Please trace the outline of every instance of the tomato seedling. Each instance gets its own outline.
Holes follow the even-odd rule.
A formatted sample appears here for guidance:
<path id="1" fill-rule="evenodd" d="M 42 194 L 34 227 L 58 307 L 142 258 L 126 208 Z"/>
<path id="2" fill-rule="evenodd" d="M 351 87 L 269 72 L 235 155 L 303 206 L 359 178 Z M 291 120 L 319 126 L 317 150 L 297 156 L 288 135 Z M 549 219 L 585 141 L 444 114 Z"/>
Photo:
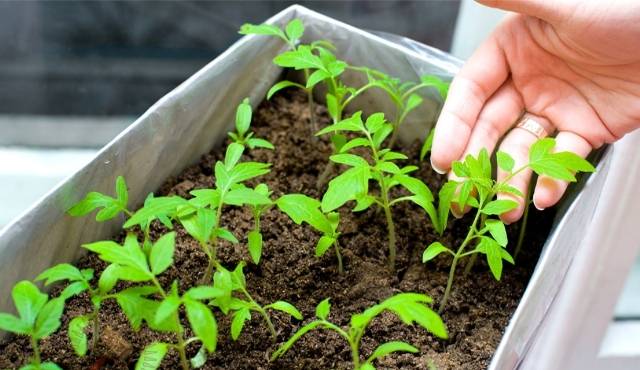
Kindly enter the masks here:
<path id="1" fill-rule="evenodd" d="M 248 98 L 245 98 L 241 104 L 237 108 L 235 122 L 236 132 L 227 133 L 233 142 L 251 148 L 249 149 L 260 148 L 264 148 L 273 150 L 274 148 L 273 144 L 266 140 L 261 138 L 254 137 L 254 133 L 249 131 L 252 119 L 252 110 Z"/>
<path id="2" fill-rule="evenodd" d="M 315 252 L 316 257 L 322 257 L 333 245 L 338 263 L 338 270 L 340 274 L 344 273 L 342 257 L 338 240 L 340 234 L 337 230 L 339 225 L 340 217 L 339 212 L 333 212 L 323 213 L 321 209 L 321 202 L 302 194 L 288 194 L 280 197 L 276 202 L 279 209 L 290 217 L 295 223 L 299 225 L 304 221 L 322 234 L 316 245 Z"/>
<path id="3" fill-rule="evenodd" d="M 474 219 L 464 240 L 455 251 L 439 242 L 434 242 L 425 249 L 422 259 L 425 263 L 442 253 L 449 253 L 453 258 L 445 291 L 439 306 L 439 312 L 443 311 L 451 292 L 457 264 L 462 258 L 479 254 L 485 255 L 491 272 L 496 280 L 500 280 L 503 268 L 503 260 L 513 264 L 513 259 L 506 249 L 508 241 L 505 226 L 498 216 L 517 207 L 519 203 L 510 199 L 495 199 L 499 193 L 508 194 L 514 197 L 524 197 L 519 190 L 509 185 L 509 181 L 518 174 L 529 169 L 539 175 L 544 175 L 555 179 L 575 182 L 575 172 L 594 172 L 594 168 L 589 162 L 570 152 L 552 152 L 556 141 L 550 137 L 536 141 L 531 147 L 528 163 L 514 169 L 515 160 L 505 152 L 497 152 L 497 165 L 508 174 L 501 182 L 493 180 L 491 164 L 488 152 L 484 148 L 477 157 L 469 155 L 463 161 L 451 164 L 453 171 L 460 181 L 449 181 L 441 190 L 439 196 L 439 212 L 441 212 L 441 222 L 446 223 L 446 217 L 453 206 L 463 209 L 469 207 L 476 209 Z M 472 244 L 476 245 L 473 250 L 465 250 Z"/>
<path id="4" fill-rule="evenodd" d="M 320 302 L 316 308 L 316 315 L 317 319 L 307 324 L 301 328 L 272 354 L 271 360 L 274 360 L 282 356 L 305 334 L 316 329 L 324 329 L 334 331 L 347 341 L 351 350 L 353 369 L 358 370 L 376 370 L 373 364 L 375 360 L 395 352 L 403 352 L 418 353 L 418 349 L 407 343 L 399 341 L 389 342 L 379 345 L 365 361 L 361 361 L 360 349 L 362 338 L 368 326 L 373 319 L 385 311 L 390 311 L 397 315 L 404 324 L 410 325 L 416 323 L 439 338 L 447 339 L 447 332 L 442 319 L 427 305 L 433 302 L 431 298 L 423 294 L 407 293 L 400 293 L 351 317 L 350 326 L 346 330 L 328 320 L 331 306 L 328 298 Z"/>
<path id="5" fill-rule="evenodd" d="M 33 352 L 33 356 L 28 364 L 21 367 L 21 370 L 62 370 L 59 366 L 52 362 L 42 362 L 39 344 L 40 340 L 47 337 L 55 332 L 61 326 L 61 317 L 63 313 L 65 301 L 65 297 L 61 296 L 53 299 L 49 299 L 48 295 L 41 292 L 32 282 L 26 281 L 20 281 L 12 288 L 12 296 L 15 307 L 18 313 L 17 317 L 7 313 L 0 313 L 0 329 L 20 335 L 24 335 L 30 337 L 30 341 Z"/>
<path id="6" fill-rule="evenodd" d="M 352 167 L 330 181 L 321 203 L 322 212 L 329 212 L 338 208 L 350 200 L 355 200 L 357 204 L 353 211 L 362 211 L 375 204 L 383 209 L 387 223 L 389 256 L 388 264 L 391 269 L 395 269 L 396 245 L 396 234 L 391 209 L 395 205 L 404 201 L 410 201 L 421 207 L 430 217 L 434 225 L 438 225 L 438 218 L 433 202 L 434 198 L 428 187 L 420 180 L 409 175 L 418 168 L 411 166 L 400 167 L 393 161 L 409 159 L 404 154 L 382 147 L 383 142 L 393 130 L 392 125 L 386 122 L 382 113 L 371 114 L 363 124 L 360 111 L 350 117 L 320 131 L 316 135 L 320 135 L 332 132 L 355 132 L 361 136 L 344 143 L 340 148 L 340 153 L 330 157 L 331 161 Z M 369 150 L 372 164 L 365 158 L 348 152 L 357 147 L 363 147 Z M 389 191 L 395 186 L 399 186 L 411 194 L 392 199 Z M 369 180 L 373 180 L 378 184 L 379 194 L 372 193 L 369 188 Z"/>

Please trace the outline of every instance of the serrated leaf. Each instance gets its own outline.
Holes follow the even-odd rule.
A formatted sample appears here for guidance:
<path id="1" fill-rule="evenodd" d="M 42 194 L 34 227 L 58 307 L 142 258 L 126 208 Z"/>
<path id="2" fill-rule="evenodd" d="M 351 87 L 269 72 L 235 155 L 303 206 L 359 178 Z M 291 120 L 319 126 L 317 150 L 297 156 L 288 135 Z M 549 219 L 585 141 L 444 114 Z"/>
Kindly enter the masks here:
<path id="1" fill-rule="evenodd" d="M 268 141 L 264 139 L 258 138 L 251 138 L 247 140 L 247 144 L 251 149 L 256 148 L 262 148 L 274 150 L 275 149 L 273 144 Z"/>
<path id="2" fill-rule="evenodd" d="M 405 115 L 407 114 L 419 106 L 423 101 L 423 99 L 417 94 L 412 94 L 408 97 L 405 109 Z"/>
<path id="3" fill-rule="evenodd" d="M 320 58 L 312 53 L 310 47 L 302 45 L 298 49 L 285 52 L 276 56 L 273 61 L 277 66 L 288 68 L 293 68 L 297 70 L 306 69 L 324 69 L 324 64 Z"/>
<path id="4" fill-rule="evenodd" d="M 364 159 L 356 155 L 352 154 L 342 153 L 344 154 L 337 154 L 330 156 L 330 160 L 336 163 L 345 164 L 351 166 L 369 166 L 368 162 Z"/>
<path id="5" fill-rule="evenodd" d="M 150 220 L 164 216 L 173 215 L 179 206 L 187 205 L 188 204 L 187 200 L 177 196 L 170 196 L 168 197 L 157 197 L 150 200 L 149 204 L 140 209 L 131 217 L 126 221 L 123 227 L 128 228 L 137 225 L 147 224 Z"/>
<path id="6" fill-rule="evenodd" d="M 243 162 L 236 165 L 233 170 L 229 172 L 230 178 L 230 183 L 235 184 L 243 182 L 252 178 L 260 176 L 270 172 L 270 164 L 257 162 Z"/>
<path id="7" fill-rule="evenodd" d="M 586 160 L 572 152 L 560 152 L 552 154 L 552 157 L 565 167 L 572 171 L 591 172 L 595 172 L 595 167 L 590 163 Z"/>
<path id="8" fill-rule="evenodd" d="M 248 235 L 248 250 L 253 262 L 258 265 L 261 257 L 263 241 L 262 235 L 259 230 L 251 230 Z"/>
<path id="9" fill-rule="evenodd" d="M 141 354 L 137 362 L 136 363 L 135 370 L 154 370 L 160 367 L 162 361 L 168 350 L 168 344 L 159 342 L 154 342 L 146 347 Z"/>
<path id="10" fill-rule="evenodd" d="M 234 244 L 238 244 L 239 242 L 235 235 L 225 228 L 218 228 L 214 229 L 213 234 L 215 236 L 221 238 L 230 242 Z"/>
<path id="11" fill-rule="evenodd" d="M 45 280 L 45 287 L 53 283 L 63 280 L 76 281 L 81 280 L 85 280 L 85 277 L 79 269 L 72 265 L 67 263 L 62 263 L 64 264 L 59 264 L 46 270 L 36 277 L 35 281 Z"/>
<path id="12" fill-rule="evenodd" d="M 184 297 L 194 300 L 204 300 L 213 299 L 221 296 L 227 293 L 221 289 L 217 287 L 207 286 L 197 286 L 191 288 L 184 293 Z"/>
<path id="13" fill-rule="evenodd" d="M 77 355 L 82 357 L 86 355 L 87 351 L 87 336 L 85 330 L 88 325 L 90 321 L 87 316 L 77 316 L 70 321 L 68 331 L 68 336 L 72 347 Z"/>
<path id="14" fill-rule="evenodd" d="M 461 162 L 455 160 L 452 164 L 452 169 L 455 175 L 462 178 L 467 177 L 471 177 L 469 170 L 465 164 Z"/>
<path id="15" fill-rule="evenodd" d="M 382 160 L 386 161 L 397 160 L 405 160 L 409 158 L 405 155 L 405 154 L 397 152 L 389 151 L 390 152 L 386 152 L 382 157 Z"/>
<path id="16" fill-rule="evenodd" d="M 291 42 L 295 42 L 295 41 L 300 39 L 302 36 L 304 32 L 304 26 L 301 20 L 299 19 L 292 19 L 286 26 L 285 31 L 288 38 Z"/>
<path id="17" fill-rule="evenodd" d="M 555 179 L 567 181 L 572 182 L 577 181 L 573 173 L 562 165 L 561 163 L 549 155 L 546 159 L 540 159 L 535 162 L 530 163 L 529 166 L 536 174 L 541 175 L 545 175 L 551 177 Z"/>
<path id="18" fill-rule="evenodd" d="M 427 153 L 431 151 L 432 148 L 435 129 L 432 129 L 428 134 L 421 148 L 420 155 L 420 160 L 423 161 Z"/>
<path id="19" fill-rule="evenodd" d="M 39 312 L 34 327 L 33 337 L 37 339 L 42 339 L 54 333 L 61 325 L 61 317 L 63 313 L 65 303 L 64 298 L 54 298 L 46 303 Z"/>
<path id="20" fill-rule="evenodd" d="M 503 170 L 507 172 L 511 172 L 512 171 L 515 164 L 515 162 L 513 158 L 507 153 L 502 151 L 498 151 L 496 154 L 498 166 Z"/>
<path id="21" fill-rule="evenodd" d="M 29 335 L 31 331 L 31 325 L 30 325 L 19 318 L 9 314 L 5 313 L 0 313 L 0 330 L 11 332 L 17 334 Z"/>
<path id="22" fill-rule="evenodd" d="M 281 38 L 286 41 L 287 39 L 285 33 L 281 29 L 276 26 L 268 24 L 253 25 L 253 24 L 246 23 L 241 26 L 239 33 L 246 35 L 252 34 L 265 35 L 276 36 Z"/>
<path id="23" fill-rule="evenodd" d="M 529 162 L 536 162 L 544 158 L 549 155 L 551 151 L 555 146 L 555 139 L 551 138 L 543 138 L 533 143 L 529 151 Z"/>
<path id="24" fill-rule="evenodd" d="M 518 203 L 512 200 L 503 199 L 501 200 L 494 200 L 485 205 L 482 209 L 481 212 L 487 215 L 500 215 L 504 213 L 512 210 L 518 207 Z"/>
<path id="25" fill-rule="evenodd" d="M 253 189 L 246 187 L 240 187 L 229 191 L 224 197 L 224 203 L 226 204 L 238 206 L 247 205 L 257 206 L 262 205 L 267 205 L 272 204 L 272 202 L 267 195 L 259 193 Z"/>
<path id="26" fill-rule="evenodd" d="M 33 326 L 40 312 L 48 300 L 48 296 L 40 291 L 34 284 L 25 280 L 17 283 L 12 290 L 12 296 L 14 303 L 19 315 L 20 319 L 29 326 Z"/>
<path id="27" fill-rule="evenodd" d="M 276 202 L 277 205 L 280 210 L 288 215 L 295 223 L 299 225 L 303 222 L 307 223 L 324 234 L 331 234 L 332 232 L 331 224 L 325 215 L 319 209 L 321 205 L 319 201 L 302 194 L 287 194 L 280 197 Z"/>
<path id="28" fill-rule="evenodd" d="M 476 249 L 486 255 L 487 260 L 490 270 L 493 275 L 495 279 L 499 281 L 501 277 L 503 267 L 502 260 L 502 254 L 501 250 L 503 249 L 496 241 L 490 238 L 486 237 L 482 237 L 480 242 Z"/>
<path id="29" fill-rule="evenodd" d="M 453 252 L 448 248 L 443 245 L 439 242 L 432 242 L 424 251 L 422 257 L 422 262 L 425 263 L 433 259 L 443 252 L 447 252 L 451 254 L 453 254 Z"/>
<path id="30" fill-rule="evenodd" d="M 331 132 L 348 131 L 362 131 L 364 128 L 361 118 L 361 112 L 356 112 L 350 117 L 326 127 L 314 135 L 318 136 L 323 135 Z"/>
<path id="31" fill-rule="evenodd" d="M 277 301 L 273 303 L 266 306 L 265 305 L 265 309 L 268 308 L 276 310 L 287 313 L 293 317 L 298 320 L 302 320 L 303 318 L 302 314 L 300 312 L 296 307 L 289 303 L 285 301 Z"/>
<path id="32" fill-rule="evenodd" d="M 206 208 L 198 208 L 196 213 L 179 219 L 180 222 L 189 235 L 198 241 L 202 245 L 207 244 L 214 232 L 216 217 L 216 212 L 214 209 Z"/>
<path id="33" fill-rule="evenodd" d="M 231 336 L 234 341 L 238 339 L 241 333 L 243 328 L 246 321 L 251 319 L 251 314 L 249 308 L 244 308 L 239 310 L 234 313 L 231 325 Z"/>
<path id="34" fill-rule="evenodd" d="M 176 296 L 169 296 L 159 303 L 157 308 L 153 319 L 156 324 L 159 324 L 166 320 L 177 313 L 179 308 L 181 304 L 181 300 Z"/>
<path id="35" fill-rule="evenodd" d="M 393 132 L 393 126 L 390 124 L 384 124 L 380 129 L 373 134 L 372 140 L 375 148 L 380 148 L 380 145 L 381 147 L 383 141 Z"/>
<path id="36" fill-rule="evenodd" d="M 504 247 L 507 245 L 508 241 L 506 230 L 504 224 L 499 220 L 489 219 L 485 221 L 485 225 L 494 239 L 500 246 Z"/>
<path id="37" fill-rule="evenodd" d="M 317 305 L 316 310 L 316 316 L 320 319 L 325 320 L 327 319 L 330 312 L 331 305 L 330 302 L 330 298 L 326 298 Z"/>
<path id="38" fill-rule="evenodd" d="M 366 120 L 365 125 L 366 129 L 371 133 L 374 133 L 378 131 L 382 128 L 385 123 L 385 118 L 383 113 L 374 113 L 369 116 Z"/>
<path id="39" fill-rule="evenodd" d="M 151 268 L 151 272 L 155 275 L 159 275 L 172 265 L 175 245 L 175 232 L 170 232 L 170 233 L 163 235 L 153 246 L 150 253 L 149 260 Z"/>
<path id="40" fill-rule="evenodd" d="M 187 317 L 192 329 L 197 337 L 200 338 L 205 348 L 210 352 L 215 352 L 217 341 L 217 324 L 213 315 L 207 306 L 198 301 L 190 300 L 186 300 L 184 303 L 186 310 Z"/>
<path id="41" fill-rule="evenodd" d="M 309 77 L 306 82 L 306 89 L 312 89 L 314 86 L 322 81 L 331 77 L 330 73 L 324 70 L 316 70 L 316 71 L 312 73 Z"/>
<path id="42" fill-rule="evenodd" d="M 318 240 L 315 250 L 315 257 L 319 257 L 325 254 L 328 249 L 335 243 L 336 239 L 332 237 L 325 235 Z"/>
<path id="43" fill-rule="evenodd" d="M 328 188 L 323 197 L 321 203 L 321 208 L 324 213 L 329 212 L 338 208 L 350 200 L 354 200 L 360 195 L 368 194 L 368 182 L 371 177 L 369 166 L 352 167 L 330 181 Z"/>

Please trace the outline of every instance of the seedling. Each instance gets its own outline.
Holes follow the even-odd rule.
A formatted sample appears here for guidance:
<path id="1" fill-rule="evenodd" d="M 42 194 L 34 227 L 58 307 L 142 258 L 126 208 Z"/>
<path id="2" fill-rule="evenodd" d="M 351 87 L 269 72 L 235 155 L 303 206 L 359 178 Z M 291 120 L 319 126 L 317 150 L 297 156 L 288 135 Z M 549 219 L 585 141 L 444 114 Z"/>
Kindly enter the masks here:
<path id="1" fill-rule="evenodd" d="M 216 183 L 216 188 L 195 190 L 190 193 L 195 197 L 188 201 L 178 197 L 155 198 L 150 204 L 137 211 L 125 224 L 125 228 L 143 224 L 156 217 L 177 218 L 188 233 L 198 241 L 209 260 L 209 264 L 203 276 L 202 283 L 210 282 L 215 268 L 219 265 L 217 258 L 217 246 L 219 238 L 226 239 L 234 243 L 238 242 L 237 238 L 228 230 L 220 225 L 222 212 L 225 205 L 241 206 L 247 204 L 254 206 L 266 206 L 272 203 L 268 196 L 245 186 L 243 182 L 256 177 L 268 173 L 270 164 L 255 162 L 239 162 L 241 156 L 245 149 L 243 145 L 236 143 L 231 143 L 227 149 L 224 161 L 218 161 L 214 168 Z"/>
<path id="2" fill-rule="evenodd" d="M 116 198 L 97 192 L 90 192 L 83 199 L 68 210 L 68 214 L 75 217 L 83 216 L 88 214 L 97 209 L 101 209 L 96 215 L 96 221 L 103 222 L 114 218 L 122 213 L 129 217 L 133 214 L 127 209 L 128 195 L 127 186 L 125 180 L 122 176 L 118 176 L 116 180 Z"/>
<path id="3" fill-rule="evenodd" d="M 118 280 L 140 283 L 144 282 L 151 285 L 134 286 L 108 296 L 108 298 L 115 298 L 130 322 L 134 330 L 139 330 L 143 319 L 154 330 L 176 334 L 177 344 L 173 344 L 156 342 L 147 347 L 140 356 L 135 369 L 156 369 L 169 348 L 175 349 L 179 353 L 181 366 L 185 370 L 189 369 L 189 363 L 187 359 L 185 349 L 188 344 L 197 341 L 201 342 L 206 351 L 211 352 L 215 351 L 217 340 L 217 328 L 215 318 L 207 306 L 197 300 L 214 298 L 216 291 L 209 287 L 194 287 L 187 291 L 182 297 L 178 297 L 176 281 L 168 292 L 162 287 L 157 277 L 173 264 L 173 257 L 175 246 L 175 233 L 171 232 L 161 237 L 152 247 L 148 257 L 142 250 L 135 235 L 130 234 L 126 237 L 123 247 L 112 241 L 102 241 L 82 246 L 98 255 L 101 259 L 112 264 L 102 273 L 101 281 L 105 286 L 104 290 L 110 291 Z M 191 338 L 184 338 L 185 331 L 178 317 L 177 310 L 180 305 L 184 305 L 188 320 L 195 336 Z M 162 303 L 146 297 L 157 294 L 163 298 Z M 195 358 L 193 362 L 198 363 L 202 360 Z"/>
<path id="4" fill-rule="evenodd" d="M 238 339 L 247 320 L 251 320 L 251 312 L 257 312 L 264 319 L 274 342 L 276 339 L 277 333 L 267 310 L 277 310 L 288 314 L 298 320 L 302 320 L 302 314 L 291 304 L 285 301 L 277 301 L 267 305 L 263 306 L 257 303 L 249 293 L 247 289 L 245 276 L 243 272 L 244 262 L 240 262 L 232 273 L 223 267 L 219 268 L 214 275 L 214 288 L 220 293 L 209 304 L 219 308 L 225 315 L 233 310 L 233 317 L 231 325 L 231 334 L 233 341 Z M 234 293 L 240 294 L 241 299 L 234 295 Z"/>
<path id="5" fill-rule="evenodd" d="M 449 88 L 449 83 L 443 81 L 438 77 L 430 75 L 420 76 L 420 83 L 410 82 L 403 82 L 380 71 L 365 67 L 351 67 L 349 68 L 363 72 L 367 75 L 368 82 L 367 86 L 380 88 L 386 92 L 396 108 L 392 124 L 394 129 L 388 147 L 393 148 L 397 139 L 397 135 L 400 127 L 410 112 L 419 106 L 423 102 L 423 98 L 416 92 L 424 88 L 431 88 L 437 90 L 442 99 L 445 99 Z"/>
<path id="6" fill-rule="evenodd" d="M 7 313 L 0 313 L 0 329 L 20 335 L 25 335 L 30 337 L 31 346 L 33 351 L 33 356 L 28 364 L 22 367 L 21 370 L 62 370 L 59 366 L 52 362 L 42 362 L 39 344 L 40 340 L 47 337 L 55 332 L 61 326 L 61 318 L 64 308 L 65 298 L 62 296 L 51 299 L 45 294 L 40 291 L 34 284 L 28 281 L 20 281 L 12 288 L 12 295 L 15 307 L 18 313 L 17 317 Z"/>
<path id="7" fill-rule="evenodd" d="M 86 327 L 92 324 L 92 341 L 90 347 L 92 351 L 96 349 L 100 334 L 99 311 L 102 303 L 108 296 L 111 287 L 104 282 L 109 276 L 109 271 L 101 277 L 97 288 L 92 287 L 90 283 L 94 276 L 94 269 L 85 269 L 81 270 L 74 266 L 66 263 L 57 265 L 46 270 L 37 277 L 36 281 L 45 280 L 45 286 L 62 281 L 66 281 L 70 284 L 65 288 L 61 294 L 66 299 L 86 291 L 88 294 L 93 305 L 93 311 L 87 314 L 74 317 L 69 324 L 68 334 L 71 345 L 78 356 L 85 356 L 88 350 L 87 337 L 85 333 Z"/>
<path id="8" fill-rule="evenodd" d="M 276 203 L 280 210 L 288 215 L 295 223 L 299 225 L 304 221 L 322 234 L 316 245 L 315 252 L 316 257 L 322 257 L 333 245 L 338 263 L 338 270 L 340 274 L 344 273 L 342 258 L 338 239 L 340 234 L 337 230 L 339 225 L 340 215 L 336 212 L 323 213 L 321 210 L 321 202 L 302 194 L 287 194 L 279 198 Z"/>
<path id="9" fill-rule="evenodd" d="M 423 294 L 407 293 L 400 293 L 351 317 L 350 326 L 346 330 L 327 320 L 330 313 L 330 301 L 326 299 L 319 303 L 316 309 L 317 320 L 311 322 L 299 329 L 292 337 L 273 353 L 271 359 L 275 360 L 283 355 L 305 334 L 315 329 L 324 329 L 334 331 L 347 341 L 351 349 L 353 368 L 357 370 L 376 370 L 373 364 L 375 360 L 395 352 L 403 352 L 418 353 L 418 349 L 407 343 L 399 341 L 388 342 L 380 345 L 365 361 L 361 361 L 360 348 L 362 337 L 371 321 L 383 312 L 387 310 L 397 315 L 405 324 L 410 325 L 416 323 L 439 338 L 447 339 L 446 329 L 441 319 L 428 305 L 432 302 L 431 298 Z"/>
<path id="10" fill-rule="evenodd" d="M 265 139 L 253 137 L 254 133 L 249 131 L 252 118 L 252 110 L 248 98 L 245 98 L 241 104 L 237 107 L 235 123 L 236 131 L 228 133 L 233 142 L 251 148 L 249 149 L 260 148 L 264 148 L 273 150 L 275 146 Z"/>
<path id="11" fill-rule="evenodd" d="M 484 148 L 477 157 L 468 155 L 463 162 L 454 162 L 452 166 L 453 171 L 462 181 L 449 181 L 440 192 L 439 209 L 445 216 L 441 221 L 446 225 L 446 216 L 454 204 L 460 209 L 467 207 L 476 208 L 476 213 L 467 235 L 456 251 L 436 241 L 429 245 L 423 253 L 423 262 L 428 262 L 443 252 L 452 255 L 453 259 L 446 288 L 439 307 L 439 312 L 442 312 L 449 298 L 457 264 L 461 258 L 478 254 L 485 254 L 491 272 L 496 280 L 500 280 L 503 267 L 503 260 L 513 264 L 513 259 L 506 249 L 508 241 L 505 226 L 497 216 L 516 208 L 518 203 L 509 199 L 493 199 L 500 193 L 509 194 L 516 197 L 524 197 L 521 192 L 508 184 L 512 178 L 526 169 L 530 169 L 538 175 L 545 175 L 555 179 L 575 182 L 575 172 L 594 172 L 594 168 L 589 162 L 570 152 L 553 152 L 555 139 L 545 138 L 534 143 L 530 149 L 529 162 L 514 170 L 515 160 L 505 152 L 497 152 L 497 162 L 499 167 L 508 174 L 500 183 L 492 179 L 492 169 L 488 153 Z M 474 249 L 465 251 L 472 243 L 476 243 Z"/>
<path id="12" fill-rule="evenodd" d="M 389 264 L 390 269 L 395 269 L 396 245 L 396 236 L 391 207 L 403 201 L 411 201 L 423 208 L 431 218 L 433 225 L 439 225 L 436 210 L 432 203 L 434 198 L 428 187 L 420 180 L 409 175 L 418 168 L 414 166 L 406 166 L 401 168 L 393 161 L 408 159 L 404 154 L 392 151 L 388 148 L 382 149 L 382 143 L 393 130 L 392 125 L 386 122 L 382 113 L 371 114 L 364 124 L 361 118 L 361 112 L 357 112 L 351 117 L 333 125 L 329 126 L 317 133 L 317 136 L 331 132 L 354 132 L 359 133 L 360 137 L 350 140 L 341 147 L 339 154 L 331 156 L 330 160 L 336 163 L 344 164 L 351 167 L 331 181 L 321 203 L 322 212 L 326 213 L 336 209 L 351 200 L 356 200 L 357 204 L 353 211 L 362 211 L 375 204 L 384 210 L 388 230 Z M 347 152 L 358 147 L 366 147 L 370 153 L 372 164 L 365 158 Z M 389 191 L 396 186 L 400 186 L 411 194 L 392 199 Z M 374 180 L 378 183 L 379 194 L 372 193 L 369 188 L 369 180 Z"/>
<path id="13" fill-rule="evenodd" d="M 254 192 L 264 197 L 269 200 L 270 204 L 261 204 L 265 199 L 248 204 L 252 211 L 254 219 L 254 226 L 248 235 L 248 250 L 253 262 L 257 265 L 261 258 L 263 243 L 263 237 L 261 231 L 261 217 L 273 204 L 270 199 L 271 192 L 266 184 L 259 184 L 254 188 Z"/>
<path id="14" fill-rule="evenodd" d="M 298 45 L 304 33 L 304 24 L 298 19 L 292 19 L 283 30 L 276 26 L 268 24 L 255 25 L 251 24 L 244 24 L 238 33 L 245 35 L 253 34 L 274 36 L 280 38 L 286 42 L 289 47 L 290 51 L 297 51 L 302 45 Z M 304 84 L 300 84 L 292 81 L 282 81 L 277 83 L 268 91 L 267 98 L 268 99 L 279 90 L 289 87 L 298 87 L 305 91 L 307 95 L 311 126 L 312 132 L 317 131 L 317 125 L 315 120 L 313 90 L 315 83 L 308 83 L 311 81 L 310 67 L 306 66 L 301 67 L 304 72 L 305 80 Z"/>

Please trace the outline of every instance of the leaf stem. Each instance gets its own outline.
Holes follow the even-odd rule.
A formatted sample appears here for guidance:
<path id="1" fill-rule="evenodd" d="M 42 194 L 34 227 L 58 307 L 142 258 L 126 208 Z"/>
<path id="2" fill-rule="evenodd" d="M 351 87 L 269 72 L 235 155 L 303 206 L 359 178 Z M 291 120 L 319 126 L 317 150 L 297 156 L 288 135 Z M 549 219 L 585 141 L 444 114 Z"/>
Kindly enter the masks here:
<path id="1" fill-rule="evenodd" d="M 34 357 L 33 359 L 37 369 L 40 369 L 41 360 L 39 347 L 38 344 L 38 340 L 31 335 L 30 338 L 32 348 L 34 352 Z"/>
<path id="2" fill-rule="evenodd" d="M 267 325 L 268 329 L 271 334 L 273 343 L 277 338 L 277 333 L 273 324 L 268 314 L 252 297 L 245 288 L 241 288 L 242 292 L 245 296 L 250 302 L 254 310 L 260 314 L 264 319 Z"/>
<path id="3" fill-rule="evenodd" d="M 336 240 L 334 244 L 334 247 L 338 264 L 338 271 L 340 275 L 344 274 L 344 271 L 342 257 L 340 250 L 340 246 L 337 237 Z"/>

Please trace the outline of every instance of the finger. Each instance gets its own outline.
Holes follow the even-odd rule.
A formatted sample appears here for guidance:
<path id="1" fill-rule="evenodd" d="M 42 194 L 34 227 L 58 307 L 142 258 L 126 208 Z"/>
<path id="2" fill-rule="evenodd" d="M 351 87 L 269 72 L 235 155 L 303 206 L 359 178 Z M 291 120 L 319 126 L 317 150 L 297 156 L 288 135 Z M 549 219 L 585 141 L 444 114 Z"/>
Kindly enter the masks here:
<path id="1" fill-rule="evenodd" d="M 515 162 L 514 169 L 520 168 L 526 165 L 529 161 L 529 151 L 532 144 L 538 140 L 538 137 L 525 129 L 516 127 L 507 134 L 500 146 L 500 150 L 505 152 L 512 156 Z M 498 193 L 498 199 L 510 199 L 518 202 L 518 207 L 501 215 L 501 219 L 508 224 L 515 222 L 521 217 L 524 209 L 524 198 L 513 195 L 514 194 Z M 532 173 L 530 169 L 526 169 L 511 178 L 508 182 L 508 184 L 519 190 L 523 194 L 527 194 L 528 187 Z M 553 132 L 553 127 L 549 121 L 541 117 L 534 116 L 536 121 L 543 126 L 548 133 Z M 497 176 L 498 183 L 504 181 L 509 174 L 499 168 L 498 167 Z"/>
<path id="2" fill-rule="evenodd" d="M 496 39 L 493 35 L 479 47 L 452 82 L 447 98 L 435 128 L 434 138 L 431 156 L 432 167 L 439 173 L 444 173 L 450 169 L 452 161 L 459 159 L 465 150 L 479 114 L 488 99 L 506 80 L 509 72 L 505 57 Z"/>
<path id="3" fill-rule="evenodd" d="M 472 131 L 467 147 L 459 160 L 465 158 L 467 154 L 477 157 L 480 152 L 483 148 L 492 153 L 498 141 L 509 129 L 522 113 L 524 108 L 522 100 L 520 96 L 517 92 L 511 80 L 508 80 L 487 102 L 479 115 L 477 122 Z M 453 215 L 458 218 L 470 210 L 468 206 L 462 211 L 456 203 L 452 208 Z M 449 180 L 461 181 L 453 172 L 449 172 Z"/>
<path id="4" fill-rule="evenodd" d="M 533 197 L 533 202 L 535 207 L 540 210 L 553 206 L 559 201 L 568 186 L 569 182 L 554 179 L 547 176 L 540 176 L 537 181 L 535 191 Z M 563 131 L 559 133 L 556 138 L 556 145 L 553 152 L 560 152 L 567 151 L 572 152 L 584 158 L 591 152 L 592 148 L 588 141 L 575 133 Z"/>
<path id="5" fill-rule="evenodd" d="M 551 22 L 560 21 L 572 8 L 565 5 L 560 7 L 557 0 L 525 0 L 521 1 L 511 0 L 475 0 L 478 2 L 486 6 L 533 16 Z"/>

